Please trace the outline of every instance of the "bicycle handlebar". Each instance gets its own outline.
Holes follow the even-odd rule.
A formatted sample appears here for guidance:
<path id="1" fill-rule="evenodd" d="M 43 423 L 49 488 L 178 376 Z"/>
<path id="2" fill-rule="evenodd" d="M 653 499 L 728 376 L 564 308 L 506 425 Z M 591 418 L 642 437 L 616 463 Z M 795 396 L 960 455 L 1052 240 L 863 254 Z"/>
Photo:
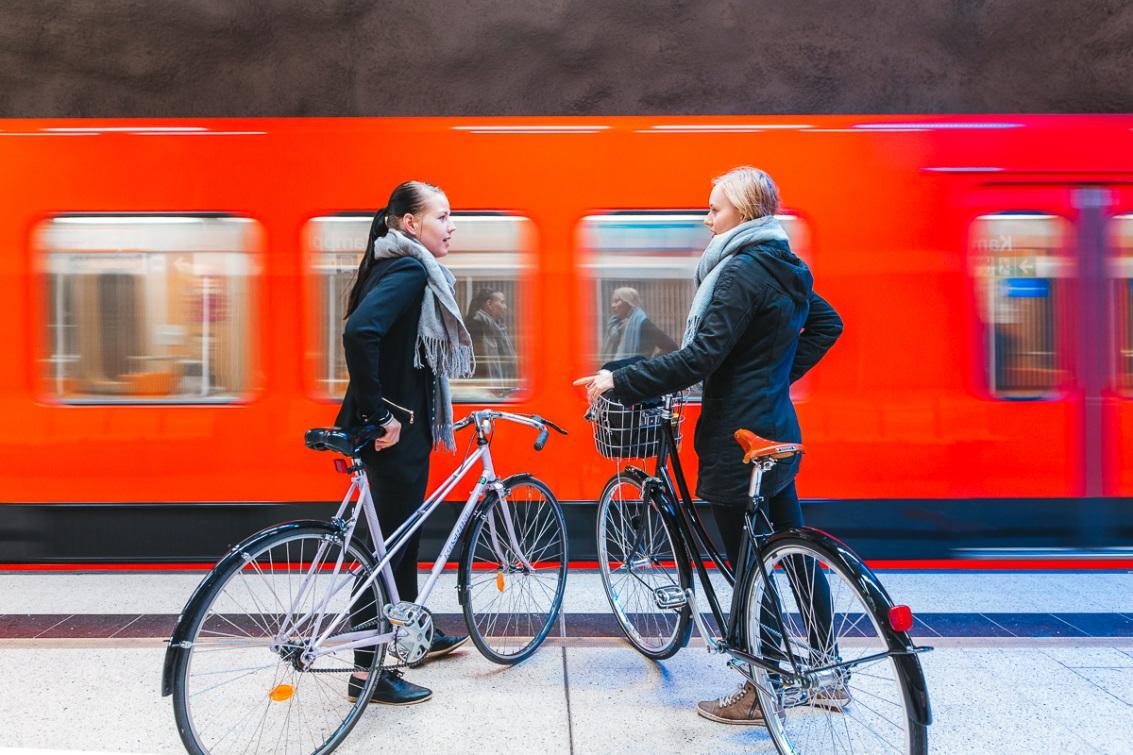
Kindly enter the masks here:
<path id="1" fill-rule="evenodd" d="M 548 427 L 565 436 L 568 432 L 554 423 L 538 415 L 529 415 L 491 410 L 480 410 L 473 412 L 454 424 L 454 432 L 473 424 L 478 424 L 484 420 L 492 422 L 498 419 L 502 419 L 538 429 L 539 433 L 534 445 L 535 451 L 541 451 L 544 447 L 549 436 Z"/>

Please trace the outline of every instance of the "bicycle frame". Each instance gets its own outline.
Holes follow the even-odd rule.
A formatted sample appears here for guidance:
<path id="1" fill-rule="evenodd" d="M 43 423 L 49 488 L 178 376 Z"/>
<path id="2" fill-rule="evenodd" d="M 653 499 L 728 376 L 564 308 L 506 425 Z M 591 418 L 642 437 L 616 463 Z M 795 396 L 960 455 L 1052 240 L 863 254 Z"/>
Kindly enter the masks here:
<path id="1" fill-rule="evenodd" d="M 650 499 L 655 506 L 669 508 L 663 512 L 676 526 L 686 556 L 695 568 L 717 626 L 726 628 L 724 638 L 714 638 L 701 617 L 693 589 L 688 591 L 688 604 L 693 620 L 712 652 L 724 653 L 739 661 L 759 666 L 775 673 L 784 673 L 778 663 L 752 654 L 742 649 L 743 638 L 739 619 L 744 598 L 741 589 L 734 589 L 731 610 L 726 620 L 701 555 L 705 552 L 732 587 L 746 584 L 745 576 L 753 559 L 775 603 L 774 615 L 779 635 L 784 637 L 785 631 L 782 618 L 782 603 L 774 582 L 765 571 L 761 560 L 754 557 L 771 532 L 757 532 L 754 527 L 759 508 L 752 489 L 753 508 L 749 509 L 745 527 L 748 537 L 744 538 L 736 571 L 729 569 L 708 534 L 692 500 L 679 458 L 672 422 L 662 422 L 660 444 L 655 472 L 646 482 Z M 796 676 L 800 674 L 801 664 L 788 645 L 786 655 Z M 671 464 L 680 494 L 678 498 L 666 465 Z"/>
<path id="2" fill-rule="evenodd" d="M 315 640 L 308 651 L 312 658 L 343 650 L 370 647 L 387 643 L 395 638 L 396 629 L 378 635 L 364 629 L 336 635 L 333 642 L 328 641 L 349 614 L 350 610 L 381 575 L 392 604 L 400 601 L 391 566 L 392 559 L 440 506 L 444 499 L 479 461 L 484 470 L 465 503 L 418 597 L 418 604 L 425 604 L 439 576 L 486 490 L 495 489 L 498 495 L 509 545 L 527 568 L 532 567 L 519 544 L 503 487 L 495 472 L 489 445 L 477 421 L 478 447 L 386 541 L 381 530 L 366 474 L 361 459 L 354 456 L 351 472 L 351 483 L 333 519 L 343 532 L 343 542 L 332 572 L 340 575 L 348 545 L 352 541 L 360 516 L 364 515 L 375 546 L 372 555 L 377 564 L 370 574 L 352 589 L 347 607 L 324 626 L 327 604 L 348 585 L 357 582 L 353 574 L 332 588 L 317 605 L 292 621 L 284 622 L 276 636 L 276 642 L 280 642 L 298 628 L 313 622 Z M 292 603 L 288 616 L 295 617 L 314 581 L 314 576 L 328 545 L 323 544 L 317 553 Z M 493 518 L 488 519 L 491 544 L 501 563 L 506 561 Z M 342 518 L 349 511 L 349 519 Z"/>

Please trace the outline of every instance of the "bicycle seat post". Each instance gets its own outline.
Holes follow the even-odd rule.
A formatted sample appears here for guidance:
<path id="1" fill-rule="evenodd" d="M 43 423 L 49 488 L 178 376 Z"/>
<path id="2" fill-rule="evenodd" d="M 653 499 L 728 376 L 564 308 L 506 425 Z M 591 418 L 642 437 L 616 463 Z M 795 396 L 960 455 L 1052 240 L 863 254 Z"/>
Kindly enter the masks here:
<path id="1" fill-rule="evenodd" d="M 749 484 L 748 497 L 754 502 L 760 495 L 763 474 L 765 470 L 764 464 L 764 460 L 756 459 L 752 465 L 752 474 Z"/>

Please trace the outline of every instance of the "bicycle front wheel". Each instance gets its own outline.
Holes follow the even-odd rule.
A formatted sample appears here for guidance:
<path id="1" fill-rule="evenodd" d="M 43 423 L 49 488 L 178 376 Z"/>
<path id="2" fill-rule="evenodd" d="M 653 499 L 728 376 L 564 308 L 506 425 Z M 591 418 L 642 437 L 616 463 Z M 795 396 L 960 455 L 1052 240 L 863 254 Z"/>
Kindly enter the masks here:
<path id="1" fill-rule="evenodd" d="M 503 497 L 494 497 L 472 526 L 461 561 L 459 577 L 464 616 L 473 642 L 485 657 L 499 664 L 515 664 L 529 657 L 546 638 L 559 614 L 567 577 L 568 557 L 565 518 L 559 503 L 547 485 L 530 475 L 516 475 L 505 480 Z"/>
<path id="2" fill-rule="evenodd" d="M 349 597 L 374 570 L 370 556 L 353 542 L 345 549 L 341 533 L 329 525 L 307 523 L 277 528 L 251 539 L 213 570 L 181 620 L 189 629 L 184 641 L 189 643 L 173 671 L 174 714 L 185 747 L 192 753 L 324 753 L 333 750 L 353 727 L 365 707 L 385 654 L 385 646 L 372 647 L 362 666 L 356 666 L 354 649 L 334 649 L 336 636 L 358 630 L 389 631 L 381 611 L 386 601 L 379 578 L 350 605 Z M 348 697 L 348 679 L 354 671 L 370 672 L 358 698 Z M 315 644 L 318 628 L 336 627 L 321 645 Z M 339 572 L 333 568 L 340 556 L 343 562 Z"/>
<path id="3" fill-rule="evenodd" d="M 912 700 L 913 690 L 923 688 L 923 679 L 913 680 L 893 656 L 887 625 L 891 602 L 865 565 L 849 550 L 821 533 L 805 530 L 773 538 L 761 555 L 770 584 L 752 568 L 747 580 L 744 626 L 750 652 L 767 660 L 778 659 L 783 674 L 749 666 L 758 683 L 757 694 L 772 737 L 780 753 L 911 753 L 918 755 L 927 752 L 927 727 L 917 721 Z M 809 683 L 786 681 L 793 668 L 791 657 Z M 919 663 L 911 656 L 914 668 L 919 672 Z"/>
<path id="4" fill-rule="evenodd" d="M 686 559 L 678 551 L 665 518 L 646 498 L 643 489 L 645 476 L 635 469 L 619 473 L 609 480 L 599 501 L 597 516 L 597 542 L 599 566 L 603 585 L 616 619 L 630 643 L 643 655 L 656 660 L 669 658 L 687 643 L 691 629 L 690 609 L 684 603 L 684 590 L 691 586 L 691 571 Z M 680 603 L 674 607 L 666 607 L 666 601 Z"/>

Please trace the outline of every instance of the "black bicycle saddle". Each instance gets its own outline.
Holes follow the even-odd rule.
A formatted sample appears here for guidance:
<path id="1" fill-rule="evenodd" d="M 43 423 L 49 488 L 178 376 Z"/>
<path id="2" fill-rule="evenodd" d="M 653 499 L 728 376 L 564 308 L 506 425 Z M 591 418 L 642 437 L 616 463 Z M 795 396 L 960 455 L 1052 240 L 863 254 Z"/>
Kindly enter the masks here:
<path id="1" fill-rule="evenodd" d="M 335 427 L 329 428 L 315 428 L 307 430 L 305 434 L 305 443 L 308 448 L 318 451 L 335 451 L 344 455 L 353 457 L 358 456 L 362 449 L 375 440 L 385 434 L 385 428 L 377 425 L 368 424 L 354 430 Z"/>

